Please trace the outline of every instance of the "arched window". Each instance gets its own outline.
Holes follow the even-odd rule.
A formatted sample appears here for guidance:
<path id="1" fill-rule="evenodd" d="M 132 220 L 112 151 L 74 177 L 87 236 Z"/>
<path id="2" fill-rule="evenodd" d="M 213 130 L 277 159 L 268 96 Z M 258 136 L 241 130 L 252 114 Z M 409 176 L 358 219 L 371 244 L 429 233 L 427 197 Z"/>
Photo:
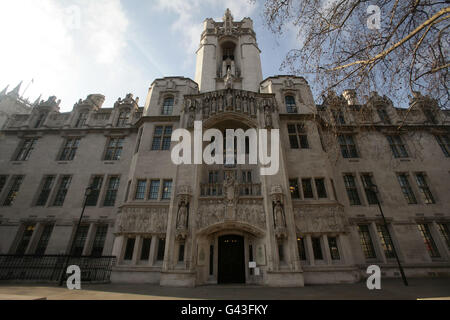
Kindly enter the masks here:
<path id="1" fill-rule="evenodd" d="M 289 95 L 285 97 L 285 101 L 287 113 L 297 113 L 296 103 L 295 102 L 295 98 L 293 96 Z"/>
<path id="2" fill-rule="evenodd" d="M 169 97 L 164 100 L 164 102 L 162 111 L 162 115 L 172 115 L 173 111 L 174 102 L 174 98 L 173 97 Z"/>
<path id="3" fill-rule="evenodd" d="M 117 123 L 117 127 L 121 127 L 125 126 L 128 121 L 130 115 L 130 111 L 127 109 L 120 111 L 119 117 Z"/>

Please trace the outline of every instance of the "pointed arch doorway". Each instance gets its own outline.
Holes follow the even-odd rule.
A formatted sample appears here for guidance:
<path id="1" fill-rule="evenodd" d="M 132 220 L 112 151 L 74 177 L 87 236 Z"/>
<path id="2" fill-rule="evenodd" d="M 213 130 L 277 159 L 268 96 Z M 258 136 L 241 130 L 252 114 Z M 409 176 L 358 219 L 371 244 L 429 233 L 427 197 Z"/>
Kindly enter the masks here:
<path id="1" fill-rule="evenodd" d="M 237 235 L 227 235 L 219 237 L 218 264 L 218 284 L 245 283 L 245 264 L 244 241 L 244 237 Z"/>

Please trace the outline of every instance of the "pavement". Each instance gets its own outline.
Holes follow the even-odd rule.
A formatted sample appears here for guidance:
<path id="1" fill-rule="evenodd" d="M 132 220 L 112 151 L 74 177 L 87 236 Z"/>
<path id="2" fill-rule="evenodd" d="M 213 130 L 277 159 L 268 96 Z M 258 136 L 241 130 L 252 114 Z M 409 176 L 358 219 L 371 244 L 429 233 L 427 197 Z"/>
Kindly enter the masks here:
<path id="1" fill-rule="evenodd" d="M 0 300 L 131 300 L 337 300 L 414 300 L 419 299 L 450 300 L 450 278 L 434 278 L 420 279 L 414 278 L 409 280 L 409 286 L 405 287 L 400 279 L 383 279 L 381 285 L 381 290 L 368 290 L 364 282 L 353 284 L 316 285 L 306 286 L 302 288 L 273 288 L 256 286 L 230 285 L 203 286 L 192 288 L 161 287 L 157 285 L 137 284 L 113 284 L 83 285 L 81 290 L 71 290 L 53 285 L 0 283 Z"/>

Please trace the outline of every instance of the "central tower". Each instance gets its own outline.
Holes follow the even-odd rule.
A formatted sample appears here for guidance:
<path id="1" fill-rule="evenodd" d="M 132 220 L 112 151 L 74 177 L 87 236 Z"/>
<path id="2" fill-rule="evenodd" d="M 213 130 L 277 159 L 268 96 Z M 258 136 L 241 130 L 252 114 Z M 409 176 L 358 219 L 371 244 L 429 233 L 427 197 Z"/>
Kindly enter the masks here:
<path id="1" fill-rule="evenodd" d="M 204 29 L 201 36 L 200 46 L 197 52 L 197 59 L 195 80 L 199 85 L 200 92 L 207 92 L 224 89 L 231 83 L 235 89 L 240 89 L 249 91 L 258 92 L 260 84 L 262 80 L 262 71 L 260 57 L 260 51 L 257 44 L 256 35 L 253 29 L 253 21 L 249 18 L 245 18 L 238 22 L 234 21 L 229 9 L 227 9 L 222 22 L 217 22 L 210 18 L 206 19 L 204 23 Z"/>

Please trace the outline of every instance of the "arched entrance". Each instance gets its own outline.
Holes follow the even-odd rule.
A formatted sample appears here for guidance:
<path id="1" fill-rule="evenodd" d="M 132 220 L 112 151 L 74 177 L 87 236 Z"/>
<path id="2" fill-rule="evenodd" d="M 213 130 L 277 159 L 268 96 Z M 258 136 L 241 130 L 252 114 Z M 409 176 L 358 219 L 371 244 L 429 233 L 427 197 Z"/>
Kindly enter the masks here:
<path id="1" fill-rule="evenodd" d="M 244 239 L 242 236 L 234 235 L 227 235 L 219 237 L 218 264 L 218 284 L 241 283 L 245 283 L 245 262 L 244 243 Z"/>

